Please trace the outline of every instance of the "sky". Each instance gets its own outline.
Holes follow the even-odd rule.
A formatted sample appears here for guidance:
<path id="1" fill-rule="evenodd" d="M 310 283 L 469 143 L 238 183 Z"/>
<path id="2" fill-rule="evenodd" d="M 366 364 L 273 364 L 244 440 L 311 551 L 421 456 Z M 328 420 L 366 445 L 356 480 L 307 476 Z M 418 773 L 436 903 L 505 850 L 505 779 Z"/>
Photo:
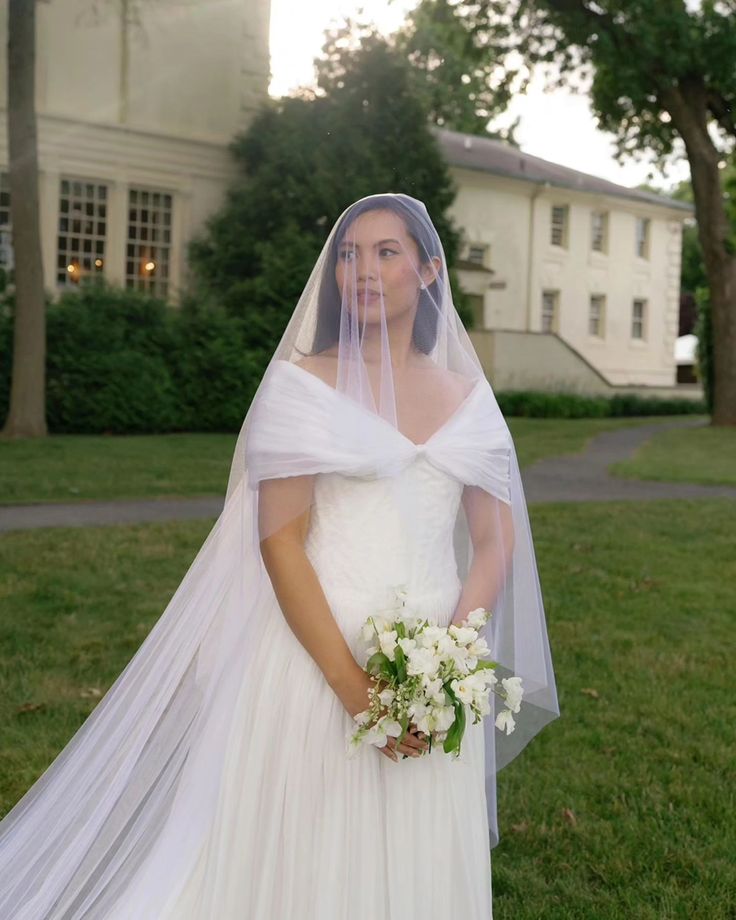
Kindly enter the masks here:
<path id="1" fill-rule="evenodd" d="M 627 161 L 625 165 L 618 164 L 613 157 L 614 144 L 611 136 L 598 130 L 587 99 L 564 91 L 544 92 L 544 79 L 538 74 L 526 94 L 516 97 L 504 117 L 491 125 L 494 129 L 505 126 L 517 116 L 521 119 L 515 135 L 523 152 L 628 186 L 634 186 L 647 181 L 655 187 L 666 189 L 690 175 L 685 160 L 664 174 L 657 172 L 650 176 L 651 165 L 644 162 Z M 359 7 L 364 9 L 366 18 L 374 21 L 381 31 L 389 32 L 400 24 L 406 12 L 416 4 L 416 0 L 337 0 L 271 0 L 271 31 L 270 36 L 272 80 L 269 91 L 272 96 L 286 95 L 299 85 L 310 85 L 313 81 L 313 58 L 319 56 L 325 30 L 348 15 L 354 17 Z"/>

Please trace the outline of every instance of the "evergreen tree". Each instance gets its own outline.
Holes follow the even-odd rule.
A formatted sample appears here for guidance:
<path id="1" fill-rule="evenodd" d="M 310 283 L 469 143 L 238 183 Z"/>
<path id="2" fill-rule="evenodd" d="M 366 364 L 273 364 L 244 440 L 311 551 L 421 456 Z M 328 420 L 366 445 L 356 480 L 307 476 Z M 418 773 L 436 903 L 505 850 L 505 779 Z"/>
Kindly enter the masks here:
<path id="1" fill-rule="evenodd" d="M 268 102 L 245 133 L 235 139 L 231 148 L 243 173 L 220 211 L 209 220 L 204 234 L 190 245 L 190 259 L 199 283 L 222 303 L 230 314 L 243 318 L 247 345 L 265 366 L 293 310 L 333 224 L 346 207 L 359 198 L 375 193 L 402 192 L 423 201 L 440 235 L 450 266 L 454 263 L 460 236 L 445 213 L 456 194 L 447 166 L 431 132 L 425 110 L 412 94 L 408 63 L 376 32 L 364 37 L 357 49 L 348 48 L 320 62 L 318 88 Z M 470 314 L 461 294 L 457 299 L 464 319 Z"/>

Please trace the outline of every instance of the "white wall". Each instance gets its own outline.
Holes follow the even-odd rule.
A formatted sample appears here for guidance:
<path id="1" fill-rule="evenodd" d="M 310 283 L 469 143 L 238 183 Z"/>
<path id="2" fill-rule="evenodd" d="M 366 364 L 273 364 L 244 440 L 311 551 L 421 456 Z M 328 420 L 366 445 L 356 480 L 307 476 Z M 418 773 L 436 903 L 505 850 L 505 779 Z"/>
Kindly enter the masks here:
<path id="1" fill-rule="evenodd" d="M 173 194 L 171 265 L 169 295 L 175 302 L 186 279 L 186 244 L 220 203 L 236 168 L 226 146 L 246 126 L 259 104 L 267 98 L 269 75 L 268 41 L 270 0 L 129 0 L 127 7 L 138 12 L 124 29 L 121 17 L 122 2 L 103 0 L 57 0 L 38 4 L 36 90 L 41 191 L 41 219 L 45 287 L 56 293 L 57 230 L 59 214 L 59 184 L 62 177 L 105 182 L 108 186 L 108 203 L 105 278 L 121 284 L 124 278 L 128 185 L 138 185 Z M 7 0 L 0 0 L 0 106 L 7 106 Z M 7 171 L 6 115 L 0 119 L 0 169 Z"/>
<path id="2" fill-rule="evenodd" d="M 559 290 L 559 334 L 613 384 L 671 385 L 676 381 L 674 346 L 678 322 L 681 234 L 684 212 L 627 199 L 548 187 L 469 170 L 453 169 L 459 192 L 451 210 L 467 241 L 489 243 L 493 288 L 485 292 L 485 328 L 539 332 L 542 328 L 541 315 L 543 289 Z M 555 204 L 569 205 L 569 233 L 567 250 L 550 244 L 551 206 Z M 591 211 L 602 210 L 609 212 L 609 254 L 591 251 Z M 606 294 L 604 336 L 600 339 L 588 334 L 589 300 L 591 294 Z M 649 300 L 646 339 L 642 341 L 630 338 L 632 301 L 640 297 Z M 638 215 L 650 220 L 650 259 L 639 258 L 635 252 L 635 220 Z"/>

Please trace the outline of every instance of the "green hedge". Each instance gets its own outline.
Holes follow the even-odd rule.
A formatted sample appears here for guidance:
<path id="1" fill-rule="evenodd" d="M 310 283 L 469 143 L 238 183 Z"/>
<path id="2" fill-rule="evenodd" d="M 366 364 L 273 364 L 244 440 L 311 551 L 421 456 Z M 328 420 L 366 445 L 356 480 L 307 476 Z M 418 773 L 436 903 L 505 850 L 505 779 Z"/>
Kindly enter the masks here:
<path id="1" fill-rule="evenodd" d="M 162 300 L 97 281 L 65 294 L 47 306 L 47 423 L 51 433 L 147 433 L 173 431 L 238 431 L 276 343 L 255 352 L 245 333 L 243 319 L 230 315 L 215 304 L 188 297 L 175 309 Z M 705 403 L 682 399 L 657 399 L 638 396 L 589 397 L 566 393 L 509 391 L 496 394 L 504 415 L 563 418 L 647 415 L 706 412 Z M 12 349 L 12 295 L 0 296 L 0 414 L 7 415 Z"/>
<path id="2" fill-rule="evenodd" d="M 61 295 L 57 302 L 47 303 L 47 424 L 51 433 L 146 433 L 170 431 L 238 431 L 263 371 L 257 362 L 244 348 L 243 321 L 229 316 L 215 305 L 186 300 L 177 309 L 154 297 L 97 281 Z M 12 353 L 13 297 L 7 296 L 0 305 L 0 413 L 7 414 Z"/>
<path id="3" fill-rule="evenodd" d="M 503 391 L 495 393 L 503 415 L 510 416 L 564 418 L 665 415 L 676 414 L 701 414 L 707 411 L 705 402 L 681 398 L 658 398 L 635 395 L 616 394 L 612 396 L 587 396 L 568 393 L 559 393 L 535 391 Z"/>

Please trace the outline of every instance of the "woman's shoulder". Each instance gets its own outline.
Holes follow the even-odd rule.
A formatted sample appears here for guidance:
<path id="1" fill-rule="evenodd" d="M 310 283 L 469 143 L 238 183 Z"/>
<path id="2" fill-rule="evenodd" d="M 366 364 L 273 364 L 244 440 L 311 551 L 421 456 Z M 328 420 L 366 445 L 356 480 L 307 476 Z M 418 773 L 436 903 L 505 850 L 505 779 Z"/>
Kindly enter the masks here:
<path id="1" fill-rule="evenodd" d="M 304 370 L 313 374 L 332 386 L 336 386 L 337 370 L 337 355 L 327 351 L 312 355 L 308 355 L 294 362 L 298 366 Z"/>

